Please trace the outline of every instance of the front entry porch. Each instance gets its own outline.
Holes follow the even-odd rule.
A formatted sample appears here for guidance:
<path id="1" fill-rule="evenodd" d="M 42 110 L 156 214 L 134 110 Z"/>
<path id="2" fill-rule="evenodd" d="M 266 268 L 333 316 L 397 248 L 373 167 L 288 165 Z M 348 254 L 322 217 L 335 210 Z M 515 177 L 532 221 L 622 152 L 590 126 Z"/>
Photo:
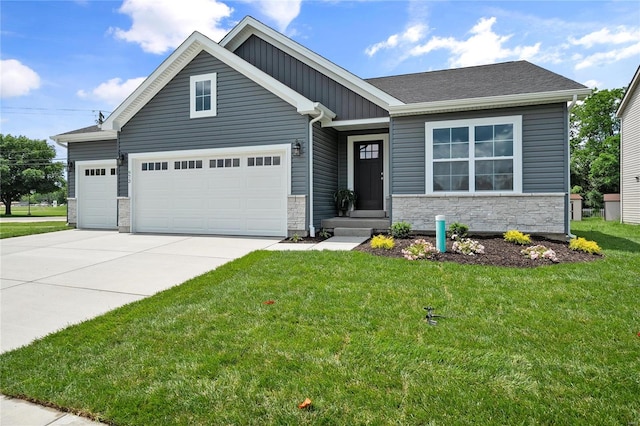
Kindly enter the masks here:
<path id="1" fill-rule="evenodd" d="M 364 236 L 369 237 L 375 233 L 387 233 L 390 227 L 390 220 L 387 214 L 384 210 L 355 210 L 351 212 L 349 217 L 336 217 L 322 220 L 322 228 L 328 231 L 333 232 L 335 236 Z"/>

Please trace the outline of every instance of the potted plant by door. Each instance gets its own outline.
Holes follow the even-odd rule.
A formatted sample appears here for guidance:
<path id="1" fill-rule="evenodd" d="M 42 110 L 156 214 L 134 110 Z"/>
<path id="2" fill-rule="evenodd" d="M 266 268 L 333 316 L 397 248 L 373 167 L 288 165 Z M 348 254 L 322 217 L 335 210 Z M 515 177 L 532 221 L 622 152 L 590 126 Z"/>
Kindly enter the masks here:
<path id="1" fill-rule="evenodd" d="M 337 190 L 334 194 L 334 200 L 336 207 L 339 216 L 344 216 L 347 211 L 349 211 L 350 207 L 355 204 L 356 198 L 356 194 L 352 190 L 344 188 Z"/>

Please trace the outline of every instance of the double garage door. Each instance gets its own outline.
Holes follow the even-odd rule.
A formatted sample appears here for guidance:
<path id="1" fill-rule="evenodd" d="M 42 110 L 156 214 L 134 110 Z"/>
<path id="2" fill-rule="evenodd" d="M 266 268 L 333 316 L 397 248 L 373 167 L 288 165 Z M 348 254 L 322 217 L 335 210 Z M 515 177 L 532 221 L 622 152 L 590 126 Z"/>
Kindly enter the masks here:
<path id="1" fill-rule="evenodd" d="M 131 218 L 132 232 L 245 235 L 260 236 L 286 236 L 287 222 L 287 200 L 289 176 L 289 163 L 286 149 L 281 147 L 268 149 L 218 150 L 160 153 L 156 155 L 130 154 L 130 174 Z"/>

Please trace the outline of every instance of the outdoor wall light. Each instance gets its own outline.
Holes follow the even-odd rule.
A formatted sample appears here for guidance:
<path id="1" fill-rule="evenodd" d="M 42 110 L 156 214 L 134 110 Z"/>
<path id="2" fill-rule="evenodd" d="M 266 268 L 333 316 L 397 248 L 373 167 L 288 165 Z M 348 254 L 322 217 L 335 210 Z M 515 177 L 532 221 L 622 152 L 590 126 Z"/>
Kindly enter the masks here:
<path id="1" fill-rule="evenodd" d="M 67 168 L 69 171 L 73 170 L 74 166 L 74 161 L 70 160 L 67 163 Z"/>
<path id="2" fill-rule="evenodd" d="M 292 144 L 292 148 L 293 156 L 299 157 L 301 154 L 301 146 L 300 142 L 296 139 L 296 141 Z"/>
<path id="3" fill-rule="evenodd" d="M 119 153 L 117 160 L 118 167 L 124 165 L 126 158 L 126 153 Z"/>
<path id="4" fill-rule="evenodd" d="M 636 176 L 636 178 L 635 176 L 636 182 L 640 182 L 640 176 Z"/>

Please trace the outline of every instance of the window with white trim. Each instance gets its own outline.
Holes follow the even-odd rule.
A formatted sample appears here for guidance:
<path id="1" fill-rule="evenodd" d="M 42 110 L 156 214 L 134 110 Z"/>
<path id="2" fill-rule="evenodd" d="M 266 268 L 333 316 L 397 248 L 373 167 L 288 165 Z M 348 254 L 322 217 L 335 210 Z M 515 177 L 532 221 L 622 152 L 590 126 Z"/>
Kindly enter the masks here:
<path id="1" fill-rule="evenodd" d="M 216 116 L 216 81 L 217 77 L 216 73 L 210 73 L 208 74 L 198 75 L 190 77 L 190 118 L 196 118 Z"/>
<path id="2" fill-rule="evenodd" d="M 517 116 L 464 120 L 456 120 L 426 123 L 426 183 L 427 193 L 452 192 L 513 192 L 518 193 L 522 191 L 522 155 L 521 151 L 522 139 L 522 116 Z"/>

